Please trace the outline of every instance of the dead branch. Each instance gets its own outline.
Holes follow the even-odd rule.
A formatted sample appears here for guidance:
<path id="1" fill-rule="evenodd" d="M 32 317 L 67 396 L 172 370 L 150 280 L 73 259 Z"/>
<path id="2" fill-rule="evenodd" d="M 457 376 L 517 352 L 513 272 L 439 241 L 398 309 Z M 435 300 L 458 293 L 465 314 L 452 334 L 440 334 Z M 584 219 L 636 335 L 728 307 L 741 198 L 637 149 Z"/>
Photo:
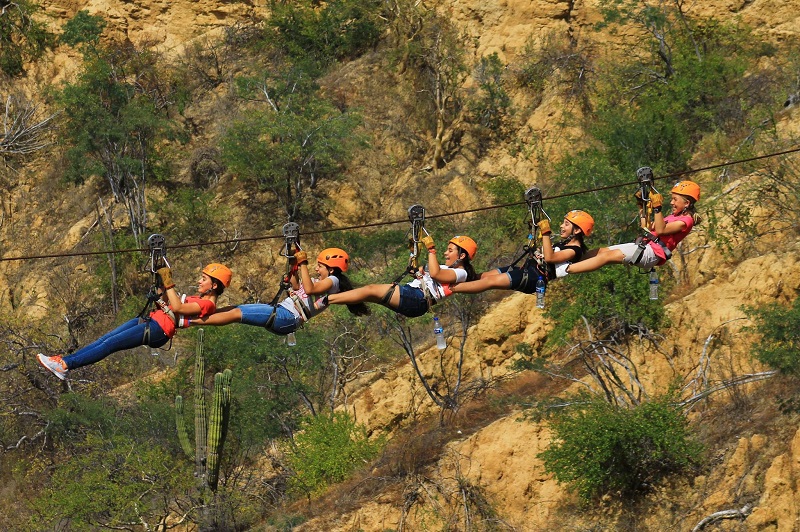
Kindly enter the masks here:
<path id="1" fill-rule="evenodd" d="M 707 525 L 723 519 L 744 519 L 749 516 L 752 511 L 752 505 L 747 504 L 740 509 L 733 509 L 716 512 L 701 520 L 692 530 L 692 532 L 698 532 L 703 529 Z"/>
<path id="2" fill-rule="evenodd" d="M 5 159 L 15 156 L 27 155 L 42 149 L 53 143 L 48 137 L 49 132 L 53 127 L 53 120 L 59 113 L 55 113 L 38 120 L 39 106 L 23 98 L 9 95 L 5 102 L 3 117 L 3 130 L 0 136 L 0 157 Z"/>

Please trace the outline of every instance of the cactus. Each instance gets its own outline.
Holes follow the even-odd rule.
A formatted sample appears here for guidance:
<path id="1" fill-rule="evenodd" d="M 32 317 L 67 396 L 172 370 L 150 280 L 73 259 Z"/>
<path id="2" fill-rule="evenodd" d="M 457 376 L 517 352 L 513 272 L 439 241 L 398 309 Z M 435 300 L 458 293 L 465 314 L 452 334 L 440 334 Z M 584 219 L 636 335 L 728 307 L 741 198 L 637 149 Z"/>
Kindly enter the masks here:
<path id="1" fill-rule="evenodd" d="M 207 420 L 207 408 L 203 385 L 205 364 L 203 353 L 203 330 L 199 329 L 195 366 L 195 449 L 193 453 L 190 445 L 185 423 L 182 396 L 178 395 L 175 399 L 176 425 L 179 440 L 182 448 L 189 459 L 194 458 L 197 478 L 204 478 L 207 485 L 212 491 L 216 491 L 220 464 L 219 455 L 221 454 L 227 430 L 230 414 L 232 370 L 228 369 L 221 373 L 216 373 L 214 379 L 214 389 L 210 416 Z"/>

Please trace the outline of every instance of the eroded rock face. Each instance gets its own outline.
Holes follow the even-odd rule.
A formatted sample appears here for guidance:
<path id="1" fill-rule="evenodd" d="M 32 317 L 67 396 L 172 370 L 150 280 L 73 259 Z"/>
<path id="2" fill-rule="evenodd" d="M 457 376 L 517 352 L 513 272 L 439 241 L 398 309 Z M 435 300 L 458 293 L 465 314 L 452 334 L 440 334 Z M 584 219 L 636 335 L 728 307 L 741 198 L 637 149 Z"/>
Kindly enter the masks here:
<path id="1" fill-rule="evenodd" d="M 800 250 L 789 234 L 790 243 L 777 249 L 770 241 L 750 243 L 764 248 L 764 254 L 735 264 L 705 237 L 702 226 L 683 242 L 683 251 L 695 250 L 676 265 L 688 274 L 679 296 L 665 307 L 673 324 L 664 342 L 664 350 L 680 355 L 668 362 L 662 355 L 643 346 L 633 350 L 645 386 L 663 389 L 676 374 L 684 375 L 693 370 L 709 336 L 723 333 L 736 338 L 745 323 L 740 305 L 792 300 L 800 287 Z M 550 440 L 547 425 L 517 421 L 518 413 L 499 420 L 460 441 L 453 442 L 433 473 L 445 487 L 457 473 L 482 488 L 494 503 L 501 517 L 519 530 L 550 530 L 555 509 L 574 499 L 544 472 L 535 456 Z M 743 436 L 734 448 L 723 450 L 719 465 L 710 473 L 696 479 L 687 493 L 696 500 L 696 510 L 683 521 L 692 525 L 710 513 L 731 507 L 744 484 L 749 492 L 762 493 L 745 525 L 752 530 L 794 530 L 800 515 L 800 430 L 790 442 L 774 442 L 761 433 Z M 505 63 L 518 56 L 530 36 L 554 32 L 580 41 L 586 36 L 598 37 L 593 25 L 600 20 L 597 0 L 554 1 L 538 0 L 448 0 L 440 5 L 475 41 L 475 57 L 497 52 Z M 219 1 L 119 1 L 60 2 L 42 1 L 45 11 L 63 23 L 81 9 L 107 18 L 112 38 L 139 43 L 156 43 L 166 52 L 177 52 L 188 42 L 245 17 L 263 13 L 266 5 Z M 533 297 L 514 293 L 495 304 L 470 332 L 463 378 L 498 377 L 508 373 L 519 343 L 525 343 L 538 350 L 552 327 L 535 307 Z M 412 368 L 405 363 L 389 370 L 378 378 L 353 383 L 348 408 L 371 431 L 398 431 L 411 416 L 435 412 L 436 408 L 424 393 Z M 800 3 L 796 0 L 710 0 L 686 6 L 694 14 L 730 20 L 736 17 L 756 28 L 762 38 L 780 41 L 800 36 Z M 402 493 L 386 492 L 353 513 L 318 518 L 297 530 L 353 530 L 376 531 L 396 528 L 401 518 Z M 504 152 L 477 162 L 478 171 L 488 174 L 502 169 L 532 183 L 536 179 L 536 165 L 524 157 L 516 158 Z M 525 126 L 548 136 L 567 108 L 558 94 L 546 93 Z M 743 372 L 760 370 L 750 359 L 747 341 L 731 341 L 714 354 L 731 362 L 730 367 Z M 59 50 L 42 77 L 55 82 L 69 75 L 77 63 L 70 51 Z M 778 130 L 786 139 L 800 132 L 800 112 L 789 106 L 779 117 Z M 44 308 L 48 287 L 39 281 L 18 287 L 32 300 L 22 304 Z M 91 222 L 91 213 L 84 213 L 62 237 L 66 247 L 80 240 Z M 346 186 L 343 219 L 355 217 L 361 207 L 357 186 Z M 435 347 L 419 353 L 422 372 L 433 376 L 442 363 Z M 563 137 L 554 136 L 552 154 L 572 149 L 567 139 L 581 136 L 576 130 Z M 408 517 L 408 529 L 421 529 L 425 516 L 424 506 Z M 754 465 L 768 448 L 774 456 L 761 476 Z M 2 292 L 19 282 L 19 276 L 8 279 L 3 276 Z M 478 197 L 466 195 L 455 198 L 464 204 L 478 203 Z M 455 179 L 447 193 L 457 196 L 462 188 Z M 659 530 L 659 515 L 650 518 L 650 530 Z M 31 224 L 35 231 L 45 224 L 41 218 Z M 392 205 L 392 212 L 403 214 L 403 205 Z M 17 242 L 12 251 L 23 253 L 24 244 Z M 626 38 L 623 32 L 613 39 Z M 452 366 L 452 357 L 443 364 Z"/>

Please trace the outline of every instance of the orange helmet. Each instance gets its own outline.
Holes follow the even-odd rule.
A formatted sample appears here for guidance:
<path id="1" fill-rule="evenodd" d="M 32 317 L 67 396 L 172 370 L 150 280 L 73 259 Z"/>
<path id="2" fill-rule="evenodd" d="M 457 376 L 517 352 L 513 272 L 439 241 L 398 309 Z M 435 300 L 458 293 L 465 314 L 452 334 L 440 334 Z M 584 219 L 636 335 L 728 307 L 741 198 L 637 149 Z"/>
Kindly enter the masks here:
<path id="1" fill-rule="evenodd" d="M 332 268 L 337 267 L 343 272 L 347 271 L 349 267 L 349 255 L 343 250 L 339 248 L 328 248 L 321 251 L 317 257 L 317 262 Z"/>
<path id="2" fill-rule="evenodd" d="M 467 236 L 455 236 L 448 242 L 454 244 L 459 247 L 465 250 L 471 260 L 474 259 L 478 249 L 476 242 L 471 238 Z"/>
<path id="3" fill-rule="evenodd" d="M 687 180 L 676 183 L 671 190 L 672 193 L 676 193 L 681 195 L 690 197 L 694 199 L 694 201 L 699 201 L 701 192 L 698 184 L 692 181 Z"/>
<path id="4" fill-rule="evenodd" d="M 595 222 L 591 215 L 584 211 L 580 210 L 571 210 L 564 216 L 569 221 L 580 228 L 587 237 L 591 235 Z"/>
<path id="5" fill-rule="evenodd" d="M 226 288 L 230 286 L 232 277 L 232 273 L 230 269 L 224 265 L 219 263 L 211 263 L 203 268 L 202 272 L 209 276 L 220 281 Z"/>

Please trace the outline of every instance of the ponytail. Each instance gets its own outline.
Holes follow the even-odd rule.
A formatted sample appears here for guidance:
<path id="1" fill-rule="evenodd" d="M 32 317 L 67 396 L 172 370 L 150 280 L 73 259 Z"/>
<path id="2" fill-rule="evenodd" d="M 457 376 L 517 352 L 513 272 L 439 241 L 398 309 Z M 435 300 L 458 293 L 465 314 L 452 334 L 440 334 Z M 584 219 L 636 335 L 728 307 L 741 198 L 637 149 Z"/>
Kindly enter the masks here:
<path id="1" fill-rule="evenodd" d="M 472 281 L 478 279 L 478 275 L 475 270 L 473 265 L 471 263 L 468 252 L 459 246 L 455 246 L 458 248 L 459 254 L 463 254 L 466 256 L 462 259 L 458 259 L 458 262 L 467 273 L 467 282 Z"/>
<path id="2" fill-rule="evenodd" d="M 345 292 L 353 289 L 354 288 L 349 278 L 344 274 L 340 268 L 336 267 L 329 268 L 334 276 L 338 278 L 339 282 L 339 288 L 340 292 Z M 362 303 L 350 304 L 346 305 L 348 309 L 353 315 L 360 316 L 365 316 L 370 314 L 370 309 L 365 303 L 361 302 Z"/>

